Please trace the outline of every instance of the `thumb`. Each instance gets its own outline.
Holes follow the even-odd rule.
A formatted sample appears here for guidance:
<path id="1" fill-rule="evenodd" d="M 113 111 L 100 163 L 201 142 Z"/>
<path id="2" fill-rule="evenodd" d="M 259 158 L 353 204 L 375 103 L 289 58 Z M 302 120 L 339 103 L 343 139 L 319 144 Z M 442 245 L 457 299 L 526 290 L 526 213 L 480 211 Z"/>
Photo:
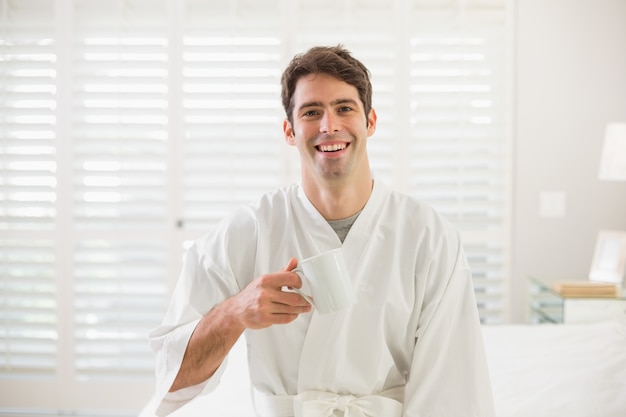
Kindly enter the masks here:
<path id="1" fill-rule="evenodd" d="M 292 257 L 293 258 L 290 258 L 289 262 L 285 268 L 284 267 L 284 271 L 290 271 L 294 269 L 297 265 L 298 264 L 297 259 Z"/>

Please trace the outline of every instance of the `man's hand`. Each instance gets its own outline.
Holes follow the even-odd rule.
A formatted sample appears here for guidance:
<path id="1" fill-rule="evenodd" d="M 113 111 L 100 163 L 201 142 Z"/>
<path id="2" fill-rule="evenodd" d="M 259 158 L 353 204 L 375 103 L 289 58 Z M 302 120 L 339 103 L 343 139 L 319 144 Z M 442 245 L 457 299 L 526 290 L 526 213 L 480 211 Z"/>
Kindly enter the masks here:
<path id="1" fill-rule="evenodd" d="M 297 266 L 296 258 L 291 258 L 288 264 L 282 271 L 263 275 L 253 281 L 238 294 L 226 301 L 235 317 L 237 317 L 245 328 L 258 329 L 265 328 L 274 324 L 284 324 L 289 323 L 296 319 L 299 314 L 311 311 L 311 306 L 303 297 L 296 293 L 283 291 L 282 287 L 295 288 L 301 288 L 302 282 L 299 276 L 291 271 Z"/>
<path id="2" fill-rule="evenodd" d="M 204 316 L 197 325 L 190 339 L 179 372 L 169 391 L 173 391 L 200 383 L 213 375 L 239 337 L 246 328 L 257 329 L 268 327 L 274 324 L 286 324 L 296 319 L 299 314 L 311 311 L 312 306 L 297 293 L 281 291 L 283 287 L 300 288 L 302 284 L 300 277 L 292 271 L 297 265 L 297 260 L 293 257 L 283 271 L 266 274 L 254 280 L 238 294 L 227 299 Z"/>

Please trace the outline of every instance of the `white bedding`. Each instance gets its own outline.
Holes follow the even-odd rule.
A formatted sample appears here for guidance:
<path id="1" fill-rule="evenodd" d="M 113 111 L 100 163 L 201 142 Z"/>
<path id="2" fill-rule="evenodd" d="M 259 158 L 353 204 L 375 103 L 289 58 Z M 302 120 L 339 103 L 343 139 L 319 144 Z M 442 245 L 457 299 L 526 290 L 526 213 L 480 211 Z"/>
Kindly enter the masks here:
<path id="1" fill-rule="evenodd" d="M 569 325 L 556 324 L 528 325 L 485 326 L 483 330 L 493 387 L 497 417 L 626 417 L 626 322 L 615 322 Z"/>
<path id="2" fill-rule="evenodd" d="M 570 325 L 498 325 L 484 326 L 483 330 L 493 387 L 497 417 L 626 417 L 626 321 Z M 239 342 L 231 353 L 228 366 L 218 391 L 195 400 L 170 416 L 175 417 L 241 417 L 254 416 L 250 400 L 244 344 Z M 141 417 L 153 416 L 154 404 L 150 403 L 141 413 Z"/>

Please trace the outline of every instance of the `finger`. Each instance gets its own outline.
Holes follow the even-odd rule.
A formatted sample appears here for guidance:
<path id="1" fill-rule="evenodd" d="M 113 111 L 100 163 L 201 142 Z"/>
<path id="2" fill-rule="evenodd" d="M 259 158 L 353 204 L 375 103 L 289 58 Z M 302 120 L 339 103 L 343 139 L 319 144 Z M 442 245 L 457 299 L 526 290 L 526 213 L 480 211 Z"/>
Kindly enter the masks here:
<path id="1" fill-rule="evenodd" d="M 257 279 L 257 286 L 262 288 L 280 291 L 283 287 L 298 288 L 302 287 L 302 281 L 296 273 L 287 271 L 280 272 L 264 275 Z"/>
<path id="2" fill-rule="evenodd" d="M 257 310 L 260 314 L 258 320 L 259 322 L 264 323 L 264 325 L 288 323 L 296 319 L 300 314 L 310 312 L 313 307 L 297 293 L 285 292 L 281 291 L 272 295 L 269 299 L 259 304 Z"/>
<path id="3" fill-rule="evenodd" d="M 277 305 L 270 315 L 272 317 L 268 319 L 273 322 L 277 319 L 279 320 L 285 316 L 296 317 L 302 314 L 309 313 L 312 309 L 311 305 L 295 307 L 291 306 L 281 305 Z"/>
<path id="4" fill-rule="evenodd" d="M 290 307 L 305 307 L 310 306 L 310 303 L 303 297 L 299 294 L 294 292 L 282 291 L 282 294 L 273 302 L 280 304 Z"/>
<path id="5" fill-rule="evenodd" d="M 298 264 L 297 259 L 292 257 L 289 261 L 287 265 L 284 269 L 284 271 L 292 271 L 297 265 Z"/>
<path id="6" fill-rule="evenodd" d="M 288 265 L 285 267 L 284 271 L 292 271 L 297 267 L 298 263 L 297 259 L 292 257 L 289 261 Z M 296 279 L 296 284 L 294 285 L 285 285 L 289 288 L 301 288 L 302 286 L 302 281 L 299 275 L 297 274 L 293 274 L 297 276 L 295 277 L 291 277 Z"/>

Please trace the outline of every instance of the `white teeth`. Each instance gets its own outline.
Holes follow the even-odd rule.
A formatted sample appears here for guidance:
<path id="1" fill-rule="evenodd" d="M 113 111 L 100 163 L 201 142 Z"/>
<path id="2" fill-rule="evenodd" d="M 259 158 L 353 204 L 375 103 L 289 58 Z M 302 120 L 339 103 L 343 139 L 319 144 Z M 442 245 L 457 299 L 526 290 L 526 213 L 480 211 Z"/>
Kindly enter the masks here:
<path id="1" fill-rule="evenodd" d="M 347 144 L 343 143 L 342 144 L 324 145 L 320 145 L 319 147 L 322 152 L 331 152 L 345 149 Z"/>

